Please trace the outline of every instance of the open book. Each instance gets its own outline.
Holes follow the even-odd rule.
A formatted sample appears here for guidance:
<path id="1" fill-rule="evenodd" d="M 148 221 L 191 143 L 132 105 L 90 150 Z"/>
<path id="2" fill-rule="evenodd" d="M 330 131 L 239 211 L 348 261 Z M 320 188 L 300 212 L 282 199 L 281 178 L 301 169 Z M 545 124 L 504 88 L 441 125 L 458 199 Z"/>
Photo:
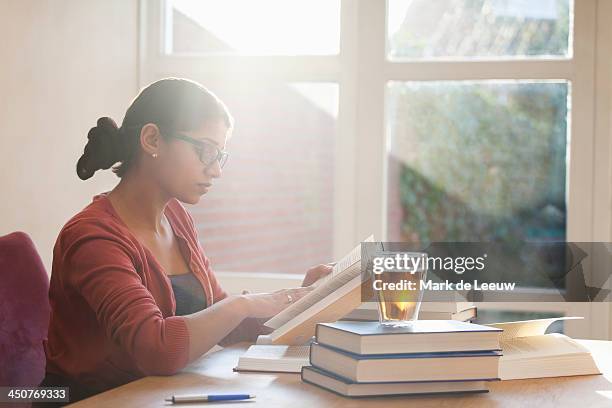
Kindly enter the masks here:
<path id="1" fill-rule="evenodd" d="M 499 362 L 499 376 L 502 380 L 566 376 L 595 374 L 601 374 L 588 350 L 577 342 L 564 335 L 555 333 L 544 334 L 549 325 L 558 320 L 577 319 L 573 317 L 557 318 L 490 324 L 489 326 L 500 328 L 504 330 L 499 342 L 504 353 Z"/>
<path id="2" fill-rule="evenodd" d="M 316 324 L 323 322 L 332 322 L 341 318 L 361 304 L 361 243 L 354 248 L 354 249 L 338 262 L 334 266 L 330 274 L 316 283 L 315 289 L 266 322 L 264 325 L 275 330 L 268 335 L 259 336 L 256 344 L 274 344 L 295 345 L 306 344 L 315 333 Z M 369 236 L 364 242 L 373 242 L 373 236 Z"/>

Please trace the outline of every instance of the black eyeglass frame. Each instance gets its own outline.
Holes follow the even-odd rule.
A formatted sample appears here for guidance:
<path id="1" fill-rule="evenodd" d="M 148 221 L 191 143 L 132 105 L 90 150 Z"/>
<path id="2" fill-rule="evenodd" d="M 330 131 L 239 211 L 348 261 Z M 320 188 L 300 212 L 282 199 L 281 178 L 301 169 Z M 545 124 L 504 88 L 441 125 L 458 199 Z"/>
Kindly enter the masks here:
<path id="1" fill-rule="evenodd" d="M 216 145 L 210 142 L 203 140 L 196 139 L 186 135 L 179 133 L 167 133 L 166 136 L 184 141 L 189 143 L 198 148 L 199 148 L 198 153 L 200 161 L 208 168 L 218 161 L 221 168 L 223 168 L 227 161 L 229 154 L 227 151 L 219 149 Z M 211 148 L 216 150 L 216 156 L 208 163 L 203 159 L 203 155 L 206 148 Z"/>

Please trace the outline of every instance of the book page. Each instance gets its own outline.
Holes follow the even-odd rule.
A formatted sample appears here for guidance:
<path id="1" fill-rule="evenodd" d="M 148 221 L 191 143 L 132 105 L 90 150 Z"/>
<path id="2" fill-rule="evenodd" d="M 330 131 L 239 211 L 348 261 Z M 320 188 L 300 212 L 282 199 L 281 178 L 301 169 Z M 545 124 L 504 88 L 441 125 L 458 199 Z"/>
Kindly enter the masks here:
<path id="1" fill-rule="evenodd" d="M 302 367 L 309 365 L 309 356 L 310 346 L 266 345 L 253 345 L 239 358 L 238 363 L 234 370 L 239 371 L 281 372 L 299 373 Z"/>
<path id="2" fill-rule="evenodd" d="M 334 266 L 331 275 L 335 276 L 361 260 L 361 245 L 359 244 L 348 254 L 338 262 Z M 374 237 L 370 236 L 364 242 L 372 241 Z"/>
<path id="3" fill-rule="evenodd" d="M 327 281 L 332 280 L 336 277 L 342 273 L 346 272 L 350 267 L 361 261 L 361 245 L 358 245 L 342 259 L 334 264 L 333 268 L 330 274 L 314 282 L 312 286 L 316 287 L 322 285 Z M 373 235 L 371 235 L 362 242 L 373 242 Z"/>
<path id="4" fill-rule="evenodd" d="M 272 345 L 254 345 L 249 347 L 249 348 L 243 357 L 259 359 L 281 360 L 286 359 L 309 359 L 310 345 L 302 346 Z"/>
<path id="5" fill-rule="evenodd" d="M 280 344 L 301 345 L 309 341 L 312 336 L 315 335 L 317 323 L 324 322 L 331 322 L 339 319 L 357 306 L 360 300 L 361 276 L 355 276 L 352 280 L 338 289 L 333 296 L 327 296 L 286 323 L 282 325 L 260 341 L 258 337 L 258 344 Z"/>
<path id="6" fill-rule="evenodd" d="M 582 319 L 582 317 L 559 317 L 557 318 L 543 319 L 509 322 L 489 324 L 485 325 L 487 326 L 499 328 L 504 330 L 500 337 L 500 341 L 506 341 L 506 340 L 518 337 L 525 337 L 543 335 L 548 327 L 554 322 L 560 320 Z"/>
<path id="7" fill-rule="evenodd" d="M 332 276 L 327 278 L 325 281 L 316 286 L 314 290 L 300 299 L 272 318 L 265 322 L 264 326 L 274 329 L 278 328 L 312 306 L 328 296 L 333 295 L 333 292 L 361 274 L 361 244 L 360 244 L 335 265 L 332 271 Z M 373 241 L 373 236 L 369 236 L 364 242 L 369 242 Z"/>
<path id="8" fill-rule="evenodd" d="M 333 279 L 326 282 L 317 287 L 311 292 L 300 299 L 292 305 L 263 324 L 270 328 L 276 329 L 297 316 L 305 310 L 329 296 L 333 295 L 334 291 L 341 287 L 353 278 L 361 274 L 360 265 L 353 265 L 352 267 L 337 276 Z"/>
<path id="9" fill-rule="evenodd" d="M 556 356 L 580 353 L 588 353 L 588 350 L 570 338 L 561 334 L 551 334 L 523 337 L 518 337 L 499 342 L 502 348 L 504 359 L 535 359 Z"/>

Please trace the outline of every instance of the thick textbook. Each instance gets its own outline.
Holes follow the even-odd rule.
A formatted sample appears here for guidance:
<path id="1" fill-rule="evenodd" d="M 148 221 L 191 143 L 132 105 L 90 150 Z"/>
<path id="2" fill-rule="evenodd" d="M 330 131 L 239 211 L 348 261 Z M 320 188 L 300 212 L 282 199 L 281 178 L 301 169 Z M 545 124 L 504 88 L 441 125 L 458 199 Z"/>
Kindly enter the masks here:
<path id="1" fill-rule="evenodd" d="M 492 380 L 498 378 L 498 362 L 501 352 L 497 351 L 485 351 L 438 353 L 420 353 L 373 355 L 360 355 L 333 348 L 312 342 L 310 352 L 310 365 L 354 382 L 366 383 L 377 382 L 439 381 L 464 380 Z"/>
<path id="2" fill-rule="evenodd" d="M 342 321 L 318 324 L 316 330 L 316 338 L 318 343 L 330 346 L 356 354 L 430 353 L 437 352 L 500 350 L 499 339 L 502 329 L 453 320 L 417 320 L 406 326 L 400 327 L 383 326 L 377 322 Z"/>
<path id="3" fill-rule="evenodd" d="M 302 381 L 313 384 L 341 395 L 349 397 L 356 397 L 406 395 L 450 394 L 459 393 L 479 393 L 488 392 L 487 381 L 468 381 L 402 382 L 364 383 L 357 383 L 334 375 L 328 372 L 309 366 L 302 367 L 301 375 Z"/>

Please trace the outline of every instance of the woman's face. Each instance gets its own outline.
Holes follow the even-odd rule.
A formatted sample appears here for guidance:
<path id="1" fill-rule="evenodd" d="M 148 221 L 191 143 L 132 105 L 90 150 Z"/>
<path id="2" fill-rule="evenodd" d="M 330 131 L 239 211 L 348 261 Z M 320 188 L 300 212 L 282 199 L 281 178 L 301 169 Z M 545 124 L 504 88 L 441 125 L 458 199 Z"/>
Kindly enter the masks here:
<path id="1" fill-rule="evenodd" d="M 167 191 L 168 195 L 175 197 L 182 202 L 192 204 L 197 204 L 201 196 L 208 192 L 217 178 L 221 177 L 222 172 L 219 160 L 214 160 L 211 164 L 207 165 L 201 161 L 200 155 L 201 148 L 187 141 L 165 135 L 163 147 L 155 160 L 160 162 L 155 167 L 159 170 L 158 179 L 162 188 Z M 192 131 L 182 131 L 174 133 L 189 137 L 198 141 L 204 142 L 209 157 L 213 155 L 218 151 L 214 149 L 224 150 L 229 129 L 221 119 L 204 123 L 200 129 Z"/>

